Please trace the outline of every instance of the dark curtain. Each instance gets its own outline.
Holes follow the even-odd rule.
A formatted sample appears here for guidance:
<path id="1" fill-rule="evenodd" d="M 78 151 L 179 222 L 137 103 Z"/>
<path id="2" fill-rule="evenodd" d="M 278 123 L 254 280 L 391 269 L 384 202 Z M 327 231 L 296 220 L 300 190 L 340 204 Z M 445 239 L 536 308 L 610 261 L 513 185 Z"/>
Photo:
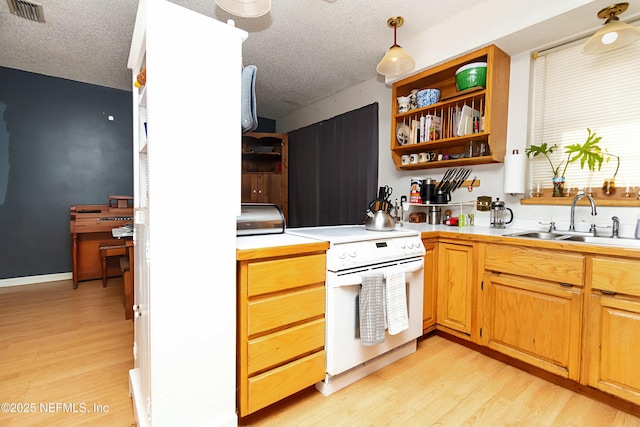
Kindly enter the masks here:
<path id="1" fill-rule="evenodd" d="M 378 104 L 376 103 L 288 133 L 289 147 L 289 210 L 288 227 L 363 224 L 368 203 L 377 196 L 378 168 Z"/>

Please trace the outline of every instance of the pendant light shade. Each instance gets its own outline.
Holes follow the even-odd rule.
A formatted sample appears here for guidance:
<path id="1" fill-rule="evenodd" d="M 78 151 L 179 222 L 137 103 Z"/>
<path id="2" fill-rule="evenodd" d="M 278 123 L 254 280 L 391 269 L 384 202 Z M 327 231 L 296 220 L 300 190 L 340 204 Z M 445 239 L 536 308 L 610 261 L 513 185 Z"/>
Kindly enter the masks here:
<path id="1" fill-rule="evenodd" d="M 394 43 L 382 59 L 378 64 L 376 69 L 378 73 L 390 77 L 397 76 L 408 73 L 415 67 L 415 60 L 405 52 L 396 42 L 396 35 L 397 27 L 403 26 L 404 20 L 402 17 L 391 17 L 386 24 L 394 29 Z"/>
<path id="2" fill-rule="evenodd" d="M 629 3 L 619 3 L 603 9 L 597 13 L 598 18 L 602 19 L 606 19 L 604 26 L 599 30 L 582 46 L 582 54 L 596 54 L 610 51 L 621 48 L 635 42 L 640 39 L 640 28 L 621 22 L 617 16 L 623 12 L 628 8 Z"/>
<path id="3" fill-rule="evenodd" d="M 227 12 L 234 15 L 247 18 L 254 18 L 262 16 L 268 13 L 271 7 L 271 0 L 215 0 L 216 4 L 221 8 Z"/>

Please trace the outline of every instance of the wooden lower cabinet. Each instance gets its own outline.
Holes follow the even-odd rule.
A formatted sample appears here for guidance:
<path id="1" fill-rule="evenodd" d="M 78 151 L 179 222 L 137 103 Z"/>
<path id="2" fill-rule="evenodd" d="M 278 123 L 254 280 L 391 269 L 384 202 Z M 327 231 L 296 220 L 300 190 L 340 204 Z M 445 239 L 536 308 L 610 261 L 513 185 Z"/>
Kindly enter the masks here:
<path id="1" fill-rule="evenodd" d="M 426 250 L 424 257 L 424 282 L 423 305 L 423 333 L 427 333 L 435 329 L 436 323 L 436 305 L 438 269 L 437 244 L 434 240 L 423 240 L 423 244 Z"/>
<path id="2" fill-rule="evenodd" d="M 577 287 L 565 287 L 557 283 L 549 282 L 509 275 L 485 274 L 483 282 L 483 290 L 485 301 L 484 313 L 485 317 L 482 333 L 483 343 L 492 349 L 539 367 L 565 378 L 578 380 L 580 372 L 580 345 L 582 314 L 582 289 Z"/>
<path id="3" fill-rule="evenodd" d="M 587 381 L 590 386 L 640 405 L 640 368 L 638 364 L 640 357 L 640 260 L 597 256 L 589 260 L 591 265 L 591 288 L 588 330 L 587 358 L 588 362 Z"/>
<path id="4" fill-rule="evenodd" d="M 515 246 L 488 244 L 485 249 L 484 266 L 485 272 L 482 285 L 483 313 L 482 344 L 515 358 L 539 367 L 562 377 L 578 381 L 580 377 L 580 364 L 585 260 L 583 254 Z"/>
<path id="5" fill-rule="evenodd" d="M 312 254 L 301 253 L 262 259 L 240 260 L 238 265 L 238 412 L 241 417 L 252 413 L 324 379 L 325 373 L 325 281 L 326 271 L 325 252 Z"/>
<path id="6" fill-rule="evenodd" d="M 468 340 L 472 331 L 472 312 L 474 301 L 472 290 L 475 266 L 477 265 L 473 243 L 459 243 L 439 242 L 437 250 L 438 267 L 437 278 L 438 287 L 437 292 L 437 322 L 438 328 Z"/>

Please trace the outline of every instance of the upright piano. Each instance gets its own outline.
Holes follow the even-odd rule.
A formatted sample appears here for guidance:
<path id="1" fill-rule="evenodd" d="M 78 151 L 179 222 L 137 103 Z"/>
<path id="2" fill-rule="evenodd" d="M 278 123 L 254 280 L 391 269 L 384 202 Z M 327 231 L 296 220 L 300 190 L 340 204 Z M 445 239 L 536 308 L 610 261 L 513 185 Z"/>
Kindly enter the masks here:
<path id="1" fill-rule="evenodd" d="M 72 263 L 73 287 L 77 289 L 78 281 L 98 279 L 102 277 L 102 261 L 98 250 L 100 242 L 112 240 L 117 241 L 112 235 L 112 229 L 124 226 L 133 222 L 133 197 L 125 196 L 109 195 L 107 205 L 74 205 L 70 207 L 70 229 L 72 240 Z M 121 275 L 119 263 L 114 262 L 107 265 L 107 277 Z"/>

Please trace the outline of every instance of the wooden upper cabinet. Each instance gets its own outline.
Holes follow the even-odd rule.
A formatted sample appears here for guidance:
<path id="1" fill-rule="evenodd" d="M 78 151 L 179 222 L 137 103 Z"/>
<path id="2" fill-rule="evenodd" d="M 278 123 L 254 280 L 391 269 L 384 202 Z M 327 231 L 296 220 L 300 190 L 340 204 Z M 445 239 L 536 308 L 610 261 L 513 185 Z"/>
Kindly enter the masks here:
<path id="1" fill-rule="evenodd" d="M 453 166 L 466 166 L 504 161 L 506 146 L 510 67 L 510 57 L 494 45 L 491 45 L 398 81 L 392 85 L 391 147 L 391 155 L 398 169 L 407 170 L 448 167 Z M 412 122 L 419 121 L 424 116 L 435 116 L 441 123 L 440 133 L 431 136 L 432 140 L 427 142 L 402 144 L 397 137 L 398 127 L 411 126 Z M 460 67 L 477 62 L 487 62 L 486 88 L 477 87 L 462 91 L 457 90 L 455 73 Z M 434 104 L 402 113 L 398 112 L 398 97 L 410 95 L 412 90 L 420 90 L 428 88 L 435 88 L 441 91 L 440 101 Z M 455 128 L 454 116 L 457 110 L 461 110 L 465 105 L 470 109 L 477 110 L 484 119 L 479 121 L 485 125 L 479 132 L 459 136 Z M 402 155 L 416 154 L 421 152 L 432 152 L 443 154 L 451 159 L 414 164 L 402 164 Z M 469 157 L 467 151 L 470 140 L 477 145 L 484 144 L 487 148 L 485 152 L 474 157 Z"/>

